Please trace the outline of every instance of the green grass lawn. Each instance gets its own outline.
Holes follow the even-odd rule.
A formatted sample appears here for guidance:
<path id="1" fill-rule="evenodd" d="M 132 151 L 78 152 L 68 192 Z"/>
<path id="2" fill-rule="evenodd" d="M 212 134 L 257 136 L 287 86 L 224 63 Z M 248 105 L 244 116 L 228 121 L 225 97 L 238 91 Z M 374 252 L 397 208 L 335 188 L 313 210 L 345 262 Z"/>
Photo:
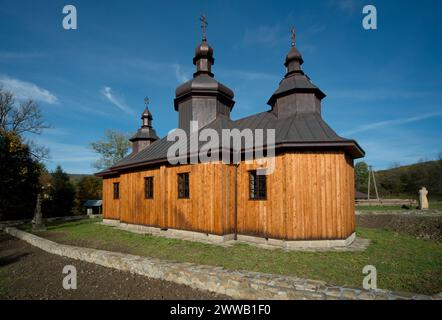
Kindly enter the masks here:
<path id="1" fill-rule="evenodd" d="M 58 242 L 128 253 L 167 260 L 221 266 L 230 269 L 238 269 L 295 276 L 326 281 L 335 284 L 361 288 L 363 277 L 362 270 L 365 265 L 374 265 L 378 270 L 378 288 L 427 294 L 442 292 L 442 243 L 428 240 L 418 240 L 408 236 L 381 230 L 359 228 L 357 232 L 358 236 L 371 239 L 372 243 L 365 252 L 305 252 L 262 249 L 244 244 L 236 244 L 230 248 L 213 245 L 131 233 L 95 223 L 98 220 L 83 220 L 48 226 L 48 232 L 40 234 Z"/>

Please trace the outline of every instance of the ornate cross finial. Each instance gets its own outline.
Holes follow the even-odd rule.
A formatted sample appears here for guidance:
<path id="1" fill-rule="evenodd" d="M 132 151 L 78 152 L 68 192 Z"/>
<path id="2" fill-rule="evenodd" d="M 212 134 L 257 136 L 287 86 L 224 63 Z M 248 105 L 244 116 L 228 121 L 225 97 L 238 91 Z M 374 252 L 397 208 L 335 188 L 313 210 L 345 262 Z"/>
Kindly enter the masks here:
<path id="1" fill-rule="evenodd" d="M 200 18 L 202 31 L 202 40 L 205 41 L 206 41 L 206 29 L 208 24 L 206 15 L 204 14 L 202 14 Z"/>
<path id="2" fill-rule="evenodd" d="M 144 99 L 144 102 L 146 106 L 147 108 L 149 103 L 150 102 L 148 97 L 147 95 Z"/>
<path id="3" fill-rule="evenodd" d="M 291 46 L 294 47 L 295 45 L 295 28 L 293 25 L 290 31 L 291 31 Z"/>

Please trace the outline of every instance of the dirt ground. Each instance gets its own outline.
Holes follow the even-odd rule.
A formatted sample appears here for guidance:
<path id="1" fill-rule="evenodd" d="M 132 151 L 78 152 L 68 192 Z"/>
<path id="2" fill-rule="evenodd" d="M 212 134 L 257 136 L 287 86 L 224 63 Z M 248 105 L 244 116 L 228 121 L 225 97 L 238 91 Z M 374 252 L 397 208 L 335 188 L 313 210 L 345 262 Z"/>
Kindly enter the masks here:
<path id="1" fill-rule="evenodd" d="M 0 299 L 7 299 L 227 299 L 227 297 L 193 289 L 189 287 L 165 281 L 153 279 L 116 270 L 81 261 L 70 259 L 47 253 L 0 231 Z M 77 270 L 77 290 L 65 290 L 62 285 L 63 278 L 67 276 L 61 272 L 66 265 L 74 265 Z"/>
<path id="2" fill-rule="evenodd" d="M 358 227 L 374 228 L 383 229 L 390 231 L 407 234 L 420 239 L 429 239 L 438 241 L 442 241 L 442 215 L 432 216 L 423 216 L 399 214 L 379 214 L 363 213 L 365 214 L 356 215 L 356 222 Z"/>

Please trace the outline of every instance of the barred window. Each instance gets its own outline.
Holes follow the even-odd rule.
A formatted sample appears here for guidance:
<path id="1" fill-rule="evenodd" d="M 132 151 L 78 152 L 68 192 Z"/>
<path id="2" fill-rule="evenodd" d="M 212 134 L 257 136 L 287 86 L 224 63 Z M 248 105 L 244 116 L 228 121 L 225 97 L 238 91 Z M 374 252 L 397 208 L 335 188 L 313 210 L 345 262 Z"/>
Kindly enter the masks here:
<path id="1" fill-rule="evenodd" d="M 179 173 L 178 176 L 178 198 L 189 198 L 189 173 Z"/>
<path id="2" fill-rule="evenodd" d="M 145 199 L 153 199 L 153 177 L 145 177 Z"/>
<path id="3" fill-rule="evenodd" d="M 266 175 L 258 175 L 256 170 L 252 171 L 249 171 L 249 195 L 250 199 L 255 200 L 265 200 L 266 198 Z"/>
<path id="4" fill-rule="evenodd" d="M 119 184 L 117 181 L 117 183 L 113 183 L 113 198 L 115 199 L 119 199 L 120 195 Z"/>

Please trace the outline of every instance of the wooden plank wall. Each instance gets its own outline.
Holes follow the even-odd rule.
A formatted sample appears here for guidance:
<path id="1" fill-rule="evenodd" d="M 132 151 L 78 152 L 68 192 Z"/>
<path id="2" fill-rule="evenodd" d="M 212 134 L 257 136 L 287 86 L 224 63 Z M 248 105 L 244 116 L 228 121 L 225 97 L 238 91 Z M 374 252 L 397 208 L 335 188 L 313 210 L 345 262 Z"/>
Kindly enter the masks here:
<path id="1" fill-rule="evenodd" d="M 275 170 L 273 174 L 267 176 L 267 200 L 250 200 L 248 192 L 248 171 L 260 167 L 255 162 L 250 164 L 241 164 L 238 169 L 238 233 L 280 239 L 340 239 L 348 237 L 355 230 L 353 161 L 342 152 L 302 152 L 290 153 L 276 156 Z"/>
<path id="2" fill-rule="evenodd" d="M 233 233 L 233 194 L 234 190 L 233 179 L 233 167 L 219 163 L 211 163 L 209 164 L 173 166 L 162 166 L 158 168 L 136 172 L 123 173 L 118 179 L 104 179 L 104 206 L 103 210 L 105 218 L 118 219 L 113 206 L 119 206 L 119 219 L 123 222 L 165 228 L 188 230 L 214 234 L 224 234 Z M 190 183 L 190 199 L 178 199 L 177 173 L 189 172 Z M 154 176 L 154 199 L 144 199 L 144 177 Z M 112 200 L 112 183 L 120 180 L 120 200 Z"/>
<path id="3" fill-rule="evenodd" d="M 275 172 L 267 177 L 267 200 L 259 201 L 249 199 L 248 171 L 260 167 L 255 161 L 249 164 L 241 163 L 238 168 L 237 204 L 237 217 L 238 233 L 280 239 L 340 239 L 348 237 L 355 229 L 354 200 L 354 183 L 353 160 L 343 152 L 335 151 L 295 152 L 276 156 Z M 104 179 L 103 188 L 103 212 L 105 218 L 119 219 L 123 222 L 166 228 L 170 228 L 195 231 L 214 234 L 228 234 L 234 232 L 234 181 L 235 167 L 218 163 L 175 166 L 163 166 L 154 169 L 121 174 L 119 178 Z M 190 199 L 177 199 L 177 173 L 190 172 Z M 144 199 L 144 180 L 146 176 L 154 176 L 154 199 Z M 113 200 L 113 184 L 120 180 L 120 200 Z"/>
<path id="4" fill-rule="evenodd" d="M 120 217 L 120 200 L 113 200 L 113 183 L 119 182 L 119 178 L 103 178 L 103 191 L 102 195 L 103 205 L 103 217 L 107 219 L 114 219 L 118 220 Z"/>

